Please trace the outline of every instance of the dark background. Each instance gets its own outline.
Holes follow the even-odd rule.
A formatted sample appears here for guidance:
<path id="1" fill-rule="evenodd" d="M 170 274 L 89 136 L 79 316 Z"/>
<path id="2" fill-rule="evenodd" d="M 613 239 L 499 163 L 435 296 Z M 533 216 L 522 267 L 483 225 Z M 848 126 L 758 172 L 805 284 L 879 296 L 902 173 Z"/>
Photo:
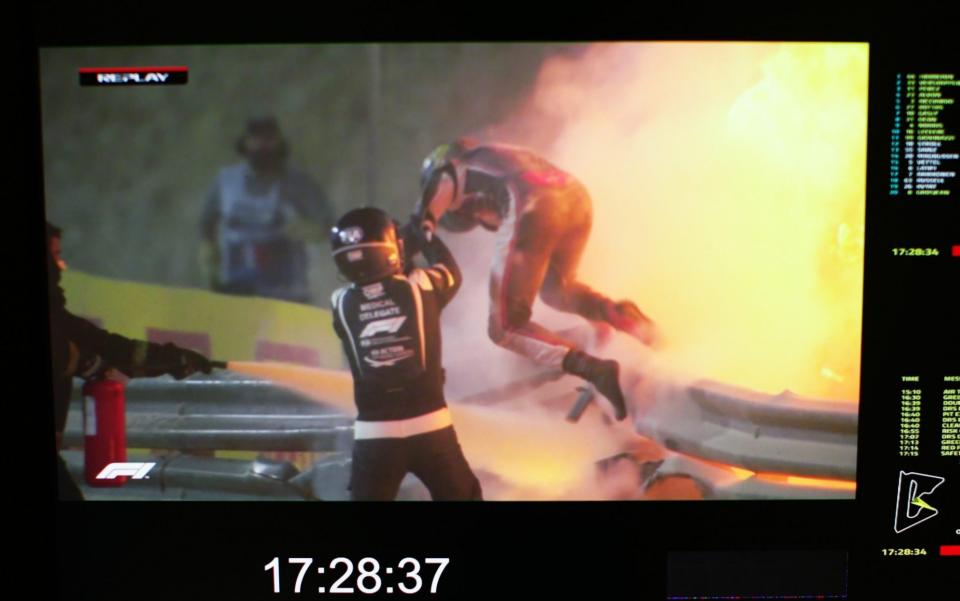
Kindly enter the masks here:
<path id="1" fill-rule="evenodd" d="M 442 598 L 584 596 L 595 598 L 661 599 L 665 595 L 668 551 L 743 549 L 827 549 L 850 550 L 850 598 L 938 598 L 949 592 L 957 570 L 955 558 L 881 558 L 880 549 L 891 543 L 896 474 L 901 467 L 892 453 L 887 407 L 895 405 L 898 374 L 921 368 L 935 374 L 957 369 L 955 298 L 945 292 L 957 270 L 947 257 L 915 268 L 883 258 L 907 230 L 929 244 L 956 243 L 957 203 L 919 212 L 885 206 L 887 123 L 875 118 L 887 91 L 871 96 L 863 369 L 857 501 L 838 502 L 502 503 L 477 505 L 437 504 L 79 504 L 55 503 L 49 412 L 28 412 L 34 435 L 27 452 L 40 460 L 36 480 L 22 483 L 35 499 L 37 533 L 54 524 L 55 536 L 36 534 L 16 557 L 16 574 L 38 573 L 26 582 L 44 592 L 56 588 L 62 598 L 274 599 L 263 566 L 274 557 L 312 557 L 326 564 L 333 556 L 376 557 L 383 563 L 404 556 L 450 556 L 452 561 L 441 583 Z M 553 9 L 519 22 L 514 12 L 492 14 L 488 6 L 466 6 L 461 13 L 446 5 L 397 16 L 368 11 L 364 18 L 261 19 L 225 28 L 215 14 L 199 19 L 194 13 L 163 10 L 159 16 L 85 12 L 41 14 L 41 42 L 83 43 L 236 42 L 343 40 L 344 31 L 361 39 L 431 38 L 472 39 L 710 38 L 870 40 L 871 44 L 871 87 L 880 86 L 895 68 L 894 53 L 906 61 L 948 51 L 950 17 L 905 22 L 877 14 L 871 23 L 791 12 L 781 15 L 753 14 L 739 19 L 681 9 L 685 18 L 657 19 L 640 9 Z M 23 332 L 45 328 L 44 282 L 39 270 L 42 193 L 37 109 L 35 57 L 29 48 L 38 41 L 26 30 L 18 59 L 27 95 L 20 98 L 25 131 L 27 202 L 23 208 L 24 239 L 35 254 L 36 276 L 29 272 L 31 317 Z M 926 534 L 893 540 L 900 546 L 954 544 L 948 510 L 950 497 L 940 497 L 940 523 Z M 40 343 L 40 382 L 49 378 Z M 42 389 L 35 402 L 50 407 L 49 393 Z M 958 482 L 956 465 L 943 464 Z M 898 294 L 906 282 L 916 294 Z M 49 557 L 53 540 L 57 559 Z"/>

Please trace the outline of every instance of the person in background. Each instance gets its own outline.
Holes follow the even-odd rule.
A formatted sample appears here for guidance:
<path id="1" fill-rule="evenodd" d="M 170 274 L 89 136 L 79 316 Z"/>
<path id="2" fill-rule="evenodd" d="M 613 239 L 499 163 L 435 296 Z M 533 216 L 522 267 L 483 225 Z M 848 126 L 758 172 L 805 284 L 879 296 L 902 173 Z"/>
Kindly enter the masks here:
<path id="1" fill-rule="evenodd" d="M 334 220 L 331 207 L 323 192 L 308 175 L 288 165 L 289 147 L 274 116 L 250 118 L 236 145 L 236 150 L 244 158 L 241 162 L 221 168 L 207 194 L 201 221 L 201 267 L 206 273 L 212 289 L 220 293 L 264 297 L 303 303 L 310 303 L 307 243 L 323 243 Z"/>
<path id="2" fill-rule="evenodd" d="M 67 267 L 61 256 L 62 229 L 46 222 L 46 237 L 50 323 L 50 345 L 52 370 L 59 495 L 62 500 L 83 500 L 82 492 L 72 478 L 60 452 L 69 409 L 70 399 L 74 376 L 86 379 L 105 378 L 121 379 L 169 374 L 180 380 L 197 372 L 210 373 L 212 367 L 208 359 L 199 353 L 170 344 L 160 344 L 127 338 L 104 330 L 68 311 L 65 294 L 60 284 L 61 274 Z"/>
<path id="3" fill-rule="evenodd" d="M 331 233 L 333 256 L 339 272 L 351 283 L 335 291 L 331 300 L 334 327 L 350 364 L 358 413 L 354 426 L 354 443 L 350 487 L 352 500 L 393 500 L 406 473 L 413 473 L 425 484 L 434 500 L 482 500 L 481 486 L 463 455 L 444 396 L 440 320 L 440 313 L 461 287 L 461 273 L 450 252 L 436 236 L 430 242 L 413 236 L 410 242 L 419 245 L 410 254 L 422 253 L 429 267 L 404 270 L 405 245 L 393 220 L 382 210 L 367 207 L 352 210 L 343 216 Z"/>

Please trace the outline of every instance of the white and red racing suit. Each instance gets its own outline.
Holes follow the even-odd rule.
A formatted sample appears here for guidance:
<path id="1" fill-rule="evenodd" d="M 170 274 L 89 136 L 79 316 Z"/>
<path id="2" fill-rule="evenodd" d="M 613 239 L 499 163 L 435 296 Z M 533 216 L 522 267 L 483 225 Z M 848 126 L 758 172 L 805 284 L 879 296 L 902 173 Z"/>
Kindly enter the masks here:
<path id="1" fill-rule="evenodd" d="M 496 232 L 495 255 L 490 276 L 489 336 L 496 344 L 519 353 L 544 366 L 560 367 L 567 352 L 579 346 L 568 338 L 545 328 L 531 319 L 533 303 L 538 293 L 546 304 L 561 311 L 578 314 L 593 322 L 606 322 L 621 330 L 631 330 L 637 323 L 625 317 L 620 304 L 577 280 L 577 269 L 592 226 L 592 201 L 584 185 L 573 176 L 526 149 L 503 145 L 488 144 L 470 148 L 436 170 L 425 186 L 423 197 L 415 213 L 421 217 L 439 219 L 439 224 L 453 230 L 466 230 L 478 224 Z M 455 192 L 446 210 L 434 211 L 436 190 L 444 175 L 453 180 Z"/>

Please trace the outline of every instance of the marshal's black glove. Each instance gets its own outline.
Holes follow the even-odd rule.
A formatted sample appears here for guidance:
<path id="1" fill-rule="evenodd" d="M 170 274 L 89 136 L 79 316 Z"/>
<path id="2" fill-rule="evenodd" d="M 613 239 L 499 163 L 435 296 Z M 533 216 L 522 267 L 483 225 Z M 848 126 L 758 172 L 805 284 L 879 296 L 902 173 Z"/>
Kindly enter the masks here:
<path id="1" fill-rule="evenodd" d="M 108 368 L 107 364 L 103 360 L 98 354 L 89 354 L 78 359 L 76 368 L 75 375 L 86 380 L 92 380 L 101 378 Z M 77 347 L 70 343 L 75 349 Z"/>
<path id="2" fill-rule="evenodd" d="M 405 267 L 409 268 L 413 266 L 413 259 L 417 254 L 421 253 L 425 245 L 429 243 L 427 231 L 422 225 L 421 220 L 415 215 L 411 215 L 410 220 L 398 229 L 398 236 L 403 241 L 404 253 L 403 259 Z"/>
<path id="3" fill-rule="evenodd" d="M 198 372 L 209 374 L 213 367 L 210 361 L 200 353 L 179 347 L 171 343 L 160 345 L 151 345 L 147 360 L 147 369 L 169 374 L 179 380 Z"/>

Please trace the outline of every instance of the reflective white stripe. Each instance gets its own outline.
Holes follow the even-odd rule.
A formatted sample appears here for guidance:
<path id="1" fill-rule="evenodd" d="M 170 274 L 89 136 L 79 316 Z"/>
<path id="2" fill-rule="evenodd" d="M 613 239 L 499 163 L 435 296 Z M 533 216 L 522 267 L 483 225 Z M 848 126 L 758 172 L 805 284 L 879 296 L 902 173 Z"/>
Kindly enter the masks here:
<path id="1" fill-rule="evenodd" d="M 335 311 L 337 309 L 340 297 L 346 292 L 346 287 L 341 287 L 333 292 L 331 296 L 331 304 Z"/>
<path id="2" fill-rule="evenodd" d="M 436 411 L 416 417 L 402 420 L 382 421 L 354 421 L 354 439 L 389 438 L 404 438 L 438 430 L 452 425 L 452 418 L 448 408 L 445 407 Z"/>
<path id="3" fill-rule="evenodd" d="M 408 284 L 410 285 L 416 308 L 417 320 L 417 324 L 419 332 L 421 362 L 423 369 L 426 369 L 425 334 L 423 308 L 421 293 L 420 289 L 418 285 L 408 280 Z"/>
<path id="4" fill-rule="evenodd" d="M 350 250 L 354 250 L 359 248 L 368 247 L 388 247 L 395 248 L 394 244 L 386 242 L 372 242 L 368 243 L 360 243 L 347 246 L 341 248 L 337 250 L 332 253 L 334 256 L 342 252 Z"/>

